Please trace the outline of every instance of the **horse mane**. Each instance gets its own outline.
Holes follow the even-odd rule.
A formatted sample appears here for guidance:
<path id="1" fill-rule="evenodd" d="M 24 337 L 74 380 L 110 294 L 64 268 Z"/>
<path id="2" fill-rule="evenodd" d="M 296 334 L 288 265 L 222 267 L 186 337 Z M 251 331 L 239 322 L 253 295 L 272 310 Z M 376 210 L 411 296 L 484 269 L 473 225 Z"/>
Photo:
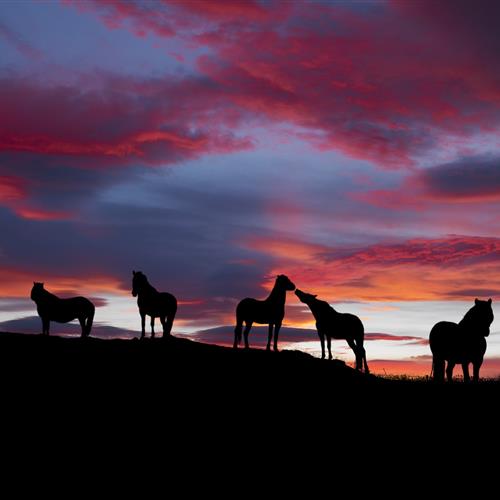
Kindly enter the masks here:
<path id="1" fill-rule="evenodd" d="M 43 286 L 37 287 L 37 295 L 35 299 L 33 300 L 37 301 L 38 300 L 49 299 L 53 300 L 54 299 L 59 299 L 59 297 L 45 289 Z"/>
<path id="2" fill-rule="evenodd" d="M 464 327 L 473 326 L 483 326 L 489 328 L 491 323 L 488 317 L 482 314 L 483 310 L 477 303 L 472 308 L 468 310 L 462 319 L 457 325 Z"/>
<path id="3" fill-rule="evenodd" d="M 149 282 L 146 275 L 141 271 L 137 271 L 135 275 L 136 276 L 140 276 L 140 277 L 143 281 L 145 285 L 155 292 L 158 292 L 156 288 L 152 285 Z"/>

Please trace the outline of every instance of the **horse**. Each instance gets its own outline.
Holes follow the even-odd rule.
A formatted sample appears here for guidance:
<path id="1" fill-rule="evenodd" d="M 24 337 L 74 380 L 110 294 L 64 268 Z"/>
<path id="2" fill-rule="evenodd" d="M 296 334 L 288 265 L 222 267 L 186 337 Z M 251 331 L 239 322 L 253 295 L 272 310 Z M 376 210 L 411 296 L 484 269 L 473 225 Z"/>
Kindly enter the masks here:
<path id="1" fill-rule="evenodd" d="M 44 283 L 38 282 L 34 282 L 31 292 L 31 299 L 37 304 L 37 311 L 42 321 L 42 335 L 49 335 L 50 321 L 55 321 L 61 323 L 66 323 L 77 318 L 81 326 L 81 337 L 88 337 L 91 331 L 95 310 L 94 304 L 86 298 L 80 296 L 66 299 L 60 298 L 44 289 Z"/>
<path id="2" fill-rule="evenodd" d="M 469 310 L 458 324 L 451 322 L 443 321 L 435 324 L 431 330 L 429 337 L 430 348 L 433 356 L 432 369 L 433 380 L 440 382 L 444 381 L 445 369 L 445 362 L 447 362 L 446 373 L 448 381 L 452 382 L 453 370 L 456 364 L 461 364 L 465 383 L 470 381 L 469 370 L 469 363 L 473 363 L 473 382 L 479 381 L 479 373 L 487 347 L 486 338 L 490 332 L 489 328 L 494 319 L 492 308 L 492 299 L 485 301 L 476 299 L 474 306 Z"/>
<path id="3" fill-rule="evenodd" d="M 158 292 L 148 281 L 146 276 L 140 271 L 133 271 L 132 290 L 132 296 L 138 297 L 137 302 L 141 319 L 141 339 L 145 338 L 145 323 L 146 315 L 151 316 L 151 338 L 155 337 L 154 325 L 156 317 L 159 317 L 163 328 L 163 338 L 170 336 L 177 309 L 177 301 L 174 295 L 166 292 Z"/>
<path id="4" fill-rule="evenodd" d="M 295 290 L 295 286 L 286 275 L 278 275 L 273 288 L 269 296 L 264 300 L 259 300 L 252 298 L 245 298 L 238 303 L 236 310 L 236 326 L 234 332 L 234 341 L 233 348 L 237 348 L 241 341 L 243 321 L 245 322 L 244 339 L 246 349 L 249 349 L 248 336 L 254 322 L 261 324 L 269 324 L 269 329 L 268 340 L 266 349 L 270 350 L 274 327 L 274 351 L 278 351 L 278 337 L 284 316 L 285 310 L 286 292 Z"/>
<path id="5" fill-rule="evenodd" d="M 329 355 L 329 359 L 332 360 L 331 343 L 331 339 L 345 339 L 355 354 L 356 362 L 356 369 L 362 372 L 363 364 L 365 373 L 369 373 L 369 370 L 366 358 L 366 352 L 363 346 L 364 340 L 364 327 L 359 317 L 349 313 L 338 313 L 328 302 L 317 299 L 317 295 L 309 294 L 298 289 L 294 292 L 301 302 L 306 304 L 310 309 L 316 321 L 316 326 L 321 345 L 322 353 L 322 359 L 325 359 L 325 338 L 326 336 Z"/>

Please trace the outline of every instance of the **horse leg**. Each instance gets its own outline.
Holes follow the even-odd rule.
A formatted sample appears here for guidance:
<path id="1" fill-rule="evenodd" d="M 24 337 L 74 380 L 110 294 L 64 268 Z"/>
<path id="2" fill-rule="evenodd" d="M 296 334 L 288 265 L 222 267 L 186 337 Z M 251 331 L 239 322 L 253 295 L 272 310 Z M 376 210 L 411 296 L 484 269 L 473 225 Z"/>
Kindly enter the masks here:
<path id="1" fill-rule="evenodd" d="M 347 342 L 353 351 L 355 355 L 356 361 L 356 370 L 361 370 L 362 366 L 360 356 L 358 352 L 358 349 L 353 339 L 346 339 Z"/>
<path id="2" fill-rule="evenodd" d="M 452 382 L 453 371 L 455 364 L 454 362 L 448 361 L 446 369 L 446 374 L 448 382 Z"/>
<path id="3" fill-rule="evenodd" d="M 445 369 L 445 360 L 440 358 L 436 358 L 434 355 L 433 360 L 433 364 L 432 368 L 433 372 L 433 380 L 437 382 L 442 382 L 444 381 Z"/>
<path id="4" fill-rule="evenodd" d="M 318 332 L 318 333 L 320 340 L 322 354 L 321 359 L 324 359 L 325 357 L 325 341 L 324 334 Z"/>
<path id="5" fill-rule="evenodd" d="M 364 366 L 364 370 L 365 374 L 369 374 L 369 370 L 366 358 L 366 351 L 363 344 L 364 344 L 364 330 L 357 335 L 356 340 L 356 345 L 359 357 L 360 370 L 363 370 L 363 364 Z"/>
<path id="6" fill-rule="evenodd" d="M 479 374 L 481 365 L 482 365 L 483 360 L 482 358 L 478 360 L 475 360 L 473 363 L 473 382 L 479 382 Z"/>
<path id="7" fill-rule="evenodd" d="M 155 317 L 156 316 L 151 316 L 151 322 L 150 320 L 151 330 L 151 338 L 154 339 L 155 335 L 154 329 Z"/>
<path id="8" fill-rule="evenodd" d="M 331 348 L 331 336 L 328 335 L 326 336 L 327 340 L 327 345 L 329 354 L 329 358 L 327 359 L 332 360 L 333 358 Z"/>
<path id="9" fill-rule="evenodd" d="M 172 309 L 171 313 L 167 315 L 166 321 L 164 329 L 164 337 L 166 337 L 170 336 L 174 321 L 177 309 L 177 305 L 174 306 L 176 307 Z"/>
<path id="10" fill-rule="evenodd" d="M 82 338 L 85 337 L 85 317 L 81 316 L 83 317 L 79 317 L 78 320 L 81 326 L 81 336 Z"/>
<path id="11" fill-rule="evenodd" d="M 462 362 L 462 367 L 464 382 L 466 383 L 470 382 L 469 369 L 468 367 L 469 363 L 467 362 L 463 363 Z"/>
<path id="12" fill-rule="evenodd" d="M 271 343 L 273 336 L 273 328 L 274 326 L 272 322 L 270 324 L 269 322 L 268 339 L 266 350 L 268 350 L 269 351 L 271 347 Z"/>
<path id="13" fill-rule="evenodd" d="M 163 337 L 165 337 L 165 317 L 161 316 L 159 317 L 162 327 L 163 333 Z"/>
<path id="14" fill-rule="evenodd" d="M 141 340 L 144 339 L 145 335 L 145 326 L 146 314 L 141 312 L 140 311 L 141 319 Z"/>
<path id="15" fill-rule="evenodd" d="M 249 348 L 248 337 L 249 333 L 253 323 L 252 321 L 247 321 L 246 324 L 244 332 L 244 336 L 245 348 L 247 349 Z"/>
<path id="16" fill-rule="evenodd" d="M 278 352 L 278 337 L 281 326 L 281 322 L 275 324 L 274 339 L 274 351 L 277 352 Z"/>
<path id="17" fill-rule="evenodd" d="M 93 321 L 95 313 L 95 307 L 92 307 L 92 308 L 87 318 L 85 328 L 85 336 L 89 336 L 91 332 Z"/>
<path id="18" fill-rule="evenodd" d="M 366 356 L 366 352 L 364 348 L 363 349 L 363 358 L 365 373 L 367 374 L 371 373 L 370 372 L 367 362 Z"/>
<path id="19" fill-rule="evenodd" d="M 42 334 L 47 335 L 49 335 L 50 320 L 47 318 L 42 318 Z"/>
<path id="20" fill-rule="evenodd" d="M 233 348 L 236 350 L 241 341 L 243 322 L 243 321 L 238 318 L 237 319 L 237 323 L 234 332 L 234 339 Z"/>

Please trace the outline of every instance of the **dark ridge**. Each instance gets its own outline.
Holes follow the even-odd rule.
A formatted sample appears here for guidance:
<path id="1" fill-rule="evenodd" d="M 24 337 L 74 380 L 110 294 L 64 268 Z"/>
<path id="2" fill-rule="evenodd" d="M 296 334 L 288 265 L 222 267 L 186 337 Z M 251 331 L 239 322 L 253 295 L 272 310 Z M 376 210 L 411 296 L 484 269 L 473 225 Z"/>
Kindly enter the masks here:
<path id="1" fill-rule="evenodd" d="M 424 381 L 390 380 L 358 372 L 338 360 L 321 360 L 299 351 L 268 352 L 255 349 L 232 349 L 174 337 L 140 340 L 107 340 L 92 338 L 85 339 L 0 332 L 0 376 L 6 408 L 18 408 L 17 403 L 22 403 L 26 415 L 40 415 L 41 410 L 65 414 L 70 407 L 96 421 L 111 409 L 116 419 L 133 419 L 132 424 L 148 425 L 161 415 L 206 425 L 207 419 L 219 429 L 233 429 L 273 420 L 269 425 L 276 427 L 281 422 L 302 422 L 308 427 L 333 423 L 347 424 L 352 418 L 362 419 L 367 427 L 383 420 L 385 426 L 408 421 L 428 421 L 430 415 L 449 415 L 455 412 L 479 411 L 493 414 L 498 394 L 498 382 L 467 384 L 460 383 L 440 384 Z M 435 423 L 440 426 L 440 416 Z"/>

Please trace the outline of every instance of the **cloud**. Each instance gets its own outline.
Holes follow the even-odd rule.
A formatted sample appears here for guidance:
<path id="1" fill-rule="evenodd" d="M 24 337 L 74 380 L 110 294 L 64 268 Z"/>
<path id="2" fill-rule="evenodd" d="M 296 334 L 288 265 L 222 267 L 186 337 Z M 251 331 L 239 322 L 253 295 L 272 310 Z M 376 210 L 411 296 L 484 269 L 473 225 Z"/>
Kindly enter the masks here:
<path id="1" fill-rule="evenodd" d="M 20 333 L 37 334 L 41 333 L 41 319 L 37 316 L 30 316 L 18 319 L 0 322 L 0 331 L 9 332 Z M 91 335 L 100 338 L 116 338 L 127 339 L 139 337 L 139 333 L 134 331 L 102 324 L 96 321 L 93 325 Z M 76 322 L 64 323 L 51 322 L 50 330 L 52 335 L 63 335 L 80 336 L 81 332 L 81 328 L 77 321 Z"/>
<path id="2" fill-rule="evenodd" d="M 62 86 L 43 84 L 32 78 L 5 76 L 0 79 L 0 106 L 3 118 L 0 131 L 0 204 L 8 207 L 21 217 L 38 220 L 62 220 L 74 217 L 81 199 L 134 173 L 139 168 L 170 165 L 209 154 L 222 154 L 253 148 L 250 138 L 232 132 L 231 125 L 235 118 L 234 111 L 227 112 L 218 103 L 217 92 L 207 83 L 195 78 L 181 81 L 157 80 L 146 81 L 108 76 L 91 85 Z M 211 119 L 217 113 L 217 121 Z"/>
<path id="3" fill-rule="evenodd" d="M 497 281 L 500 277 L 498 254 L 500 250 L 500 239 L 491 237 L 450 236 L 445 238 L 425 239 L 415 239 L 396 244 L 378 244 L 356 249 L 342 248 L 332 248 L 299 242 L 282 240 L 277 244 L 273 238 L 251 238 L 245 242 L 249 247 L 273 258 L 279 265 L 273 271 L 287 269 L 287 273 L 298 286 L 306 291 L 339 301 L 350 300 L 384 301 L 403 300 L 459 300 L 465 297 L 449 293 L 450 290 L 473 289 L 488 289 L 489 283 Z M 299 246 L 300 252 L 294 251 Z"/>
<path id="4" fill-rule="evenodd" d="M 164 2 L 153 16 L 149 5 L 142 2 L 109 2 L 93 2 L 88 7 L 114 29 L 120 25 L 142 36 L 149 33 L 170 38 L 174 36 L 204 50 L 198 61 L 198 71 L 214 85 L 220 87 L 225 105 L 240 108 L 266 122 L 287 123 L 303 128 L 298 134 L 321 149 L 337 149 L 354 156 L 373 160 L 386 167 L 404 167 L 414 164 L 431 151 L 455 148 L 485 132 L 496 131 L 500 125 L 500 95 L 496 84 L 499 74 L 497 61 L 498 45 L 495 24 L 498 8 L 493 2 L 484 2 L 480 10 L 466 2 L 444 8 L 423 1 L 411 6 L 402 6 L 400 2 L 381 2 L 367 7 L 335 3 L 327 4 L 291 3 L 284 8 L 282 2 L 238 2 L 234 5 L 223 2 Z"/>
<path id="5" fill-rule="evenodd" d="M 447 292 L 449 297 L 454 297 L 466 299 L 483 298 L 489 297 L 495 300 L 500 300 L 500 289 L 494 288 L 468 288 L 470 289 L 465 289 L 451 290 Z"/>
<path id="6" fill-rule="evenodd" d="M 421 343 L 423 339 L 420 337 L 406 335 L 402 335 L 383 333 L 365 333 L 365 340 L 376 341 L 380 340 L 389 341 L 408 341 L 412 343 Z"/>
<path id="7" fill-rule="evenodd" d="M 466 157 L 453 162 L 424 169 L 416 177 L 423 185 L 424 194 L 439 200 L 470 201 L 500 200 L 500 157 L 492 156 Z"/>
<path id="8" fill-rule="evenodd" d="M 36 61 L 41 59 L 43 56 L 42 52 L 37 48 L 28 43 L 24 40 L 10 28 L 4 24 L 0 22 L 0 39 L 6 42 L 17 50 L 21 55 L 30 60 Z"/>
<path id="9" fill-rule="evenodd" d="M 213 343 L 221 345 L 232 345 L 234 338 L 234 326 L 220 326 L 218 327 L 196 331 L 190 335 L 197 340 L 209 343 Z M 280 329 L 279 340 L 293 348 L 293 344 L 305 342 L 318 342 L 318 350 L 319 348 L 319 340 L 316 329 L 300 328 L 285 326 Z M 427 340 L 420 337 L 383 333 L 365 333 L 365 341 L 383 341 L 398 342 L 409 341 L 413 343 L 423 343 L 427 344 Z M 253 325 L 249 338 L 252 344 L 261 347 L 267 345 L 268 331 L 268 327 Z"/>
<path id="10" fill-rule="evenodd" d="M 43 155 L 61 155 L 80 158 L 78 165 L 96 169 L 100 167 L 129 164 L 132 160 L 147 164 L 170 163 L 195 157 L 203 153 L 240 150 L 250 146 L 249 140 L 236 138 L 228 130 L 222 131 L 219 126 L 224 120 L 214 124 L 202 114 L 215 111 L 216 105 L 210 97 L 211 89 L 199 80 L 162 82 L 158 81 L 143 82 L 124 78 L 104 78 L 98 89 L 85 89 L 81 86 L 49 86 L 19 77 L 5 77 L 0 80 L 0 104 L 4 115 L 3 125 L 0 129 L 0 151 L 32 152 Z"/>

